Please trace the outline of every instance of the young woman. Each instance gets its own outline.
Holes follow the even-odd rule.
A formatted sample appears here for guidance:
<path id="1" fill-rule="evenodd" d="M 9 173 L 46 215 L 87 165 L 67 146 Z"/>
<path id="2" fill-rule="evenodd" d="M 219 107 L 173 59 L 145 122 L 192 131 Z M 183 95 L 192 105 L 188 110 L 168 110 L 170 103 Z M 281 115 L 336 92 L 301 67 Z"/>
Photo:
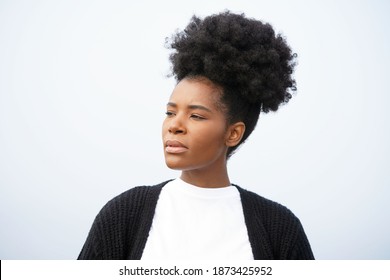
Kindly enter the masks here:
<path id="1" fill-rule="evenodd" d="M 166 163 L 169 168 L 181 171 L 181 177 L 155 186 L 142 186 L 131 189 L 108 202 L 96 217 L 85 244 L 78 259 L 277 259 L 314 259 L 313 254 L 301 223 L 287 208 L 231 183 L 227 172 L 227 161 L 233 153 L 248 137 L 255 128 L 260 112 L 276 111 L 280 104 L 288 102 L 295 87 L 295 82 L 292 75 L 295 64 L 294 55 L 283 38 L 275 33 L 271 26 L 242 15 L 225 12 L 200 19 L 194 16 L 185 30 L 174 35 L 168 43 L 174 51 L 170 57 L 173 67 L 173 72 L 178 82 L 169 99 L 162 131 L 163 146 Z"/>

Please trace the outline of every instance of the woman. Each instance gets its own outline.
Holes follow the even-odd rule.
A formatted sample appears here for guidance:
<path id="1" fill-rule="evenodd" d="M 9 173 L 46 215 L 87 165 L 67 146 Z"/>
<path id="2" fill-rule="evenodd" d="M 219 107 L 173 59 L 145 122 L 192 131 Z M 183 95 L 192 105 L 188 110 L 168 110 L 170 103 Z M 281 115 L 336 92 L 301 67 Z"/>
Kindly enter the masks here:
<path id="1" fill-rule="evenodd" d="M 142 186 L 131 189 L 108 202 L 96 218 L 78 259 L 314 259 L 313 254 L 301 223 L 287 208 L 230 183 L 227 168 L 227 161 L 233 153 L 248 137 L 255 128 L 260 112 L 276 111 L 281 103 L 287 103 L 296 87 L 292 75 L 295 64 L 294 55 L 283 38 L 275 33 L 270 25 L 228 11 L 201 19 L 194 16 L 185 30 L 174 35 L 168 44 L 174 51 L 170 57 L 173 72 L 178 82 L 170 97 L 162 130 L 163 145 L 166 164 L 170 168 L 181 171 L 180 178 L 152 186 Z"/>

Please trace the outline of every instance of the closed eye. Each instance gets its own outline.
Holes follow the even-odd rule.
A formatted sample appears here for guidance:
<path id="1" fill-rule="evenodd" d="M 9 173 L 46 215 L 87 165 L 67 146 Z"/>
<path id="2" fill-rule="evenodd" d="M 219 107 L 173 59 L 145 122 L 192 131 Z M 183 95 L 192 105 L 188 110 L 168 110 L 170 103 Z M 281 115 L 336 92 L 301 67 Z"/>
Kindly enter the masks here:
<path id="1" fill-rule="evenodd" d="M 192 119 L 199 120 L 205 120 L 206 118 L 199 115 L 193 114 L 191 116 Z"/>
<path id="2" fill-rule="evenodd" d="M 168 111 L 165 113 L 167 117 L 175 116 L 174 115 L 174 113 L 170 111 Z"/>

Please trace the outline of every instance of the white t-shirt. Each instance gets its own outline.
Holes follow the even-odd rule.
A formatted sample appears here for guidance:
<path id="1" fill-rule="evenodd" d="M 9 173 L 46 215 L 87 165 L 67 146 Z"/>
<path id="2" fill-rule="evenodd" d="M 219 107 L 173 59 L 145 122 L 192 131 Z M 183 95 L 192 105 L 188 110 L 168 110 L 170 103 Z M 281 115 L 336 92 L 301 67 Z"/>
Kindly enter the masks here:
<path id="1" fill-rule="evenodd" d="M 157 203 L 154 217 L 142 258 L 143 259 L 190 260 L 230 260 L 244 260 L 253 259 L 253 255 L 249 241 L 243 213 L 239 191 L 233 186 L 221 188 L 202 188 L 187 183 L 179 178 L 170 182 L 163 187 Z"/>

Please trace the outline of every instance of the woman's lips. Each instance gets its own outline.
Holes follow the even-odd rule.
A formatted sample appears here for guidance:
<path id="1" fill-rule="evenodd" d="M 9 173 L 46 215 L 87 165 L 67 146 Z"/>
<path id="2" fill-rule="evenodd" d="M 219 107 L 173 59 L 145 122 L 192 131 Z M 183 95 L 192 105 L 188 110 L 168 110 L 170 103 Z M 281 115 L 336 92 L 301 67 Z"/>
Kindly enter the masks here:
<path id="1" fill-rule="evenodd" d="M 165 151 L 168 153 L 182 153 L 187 151 L 188 149 L 187 147 L 180 142 L 175 140 L 167 140 L 165 144 Z"/>

